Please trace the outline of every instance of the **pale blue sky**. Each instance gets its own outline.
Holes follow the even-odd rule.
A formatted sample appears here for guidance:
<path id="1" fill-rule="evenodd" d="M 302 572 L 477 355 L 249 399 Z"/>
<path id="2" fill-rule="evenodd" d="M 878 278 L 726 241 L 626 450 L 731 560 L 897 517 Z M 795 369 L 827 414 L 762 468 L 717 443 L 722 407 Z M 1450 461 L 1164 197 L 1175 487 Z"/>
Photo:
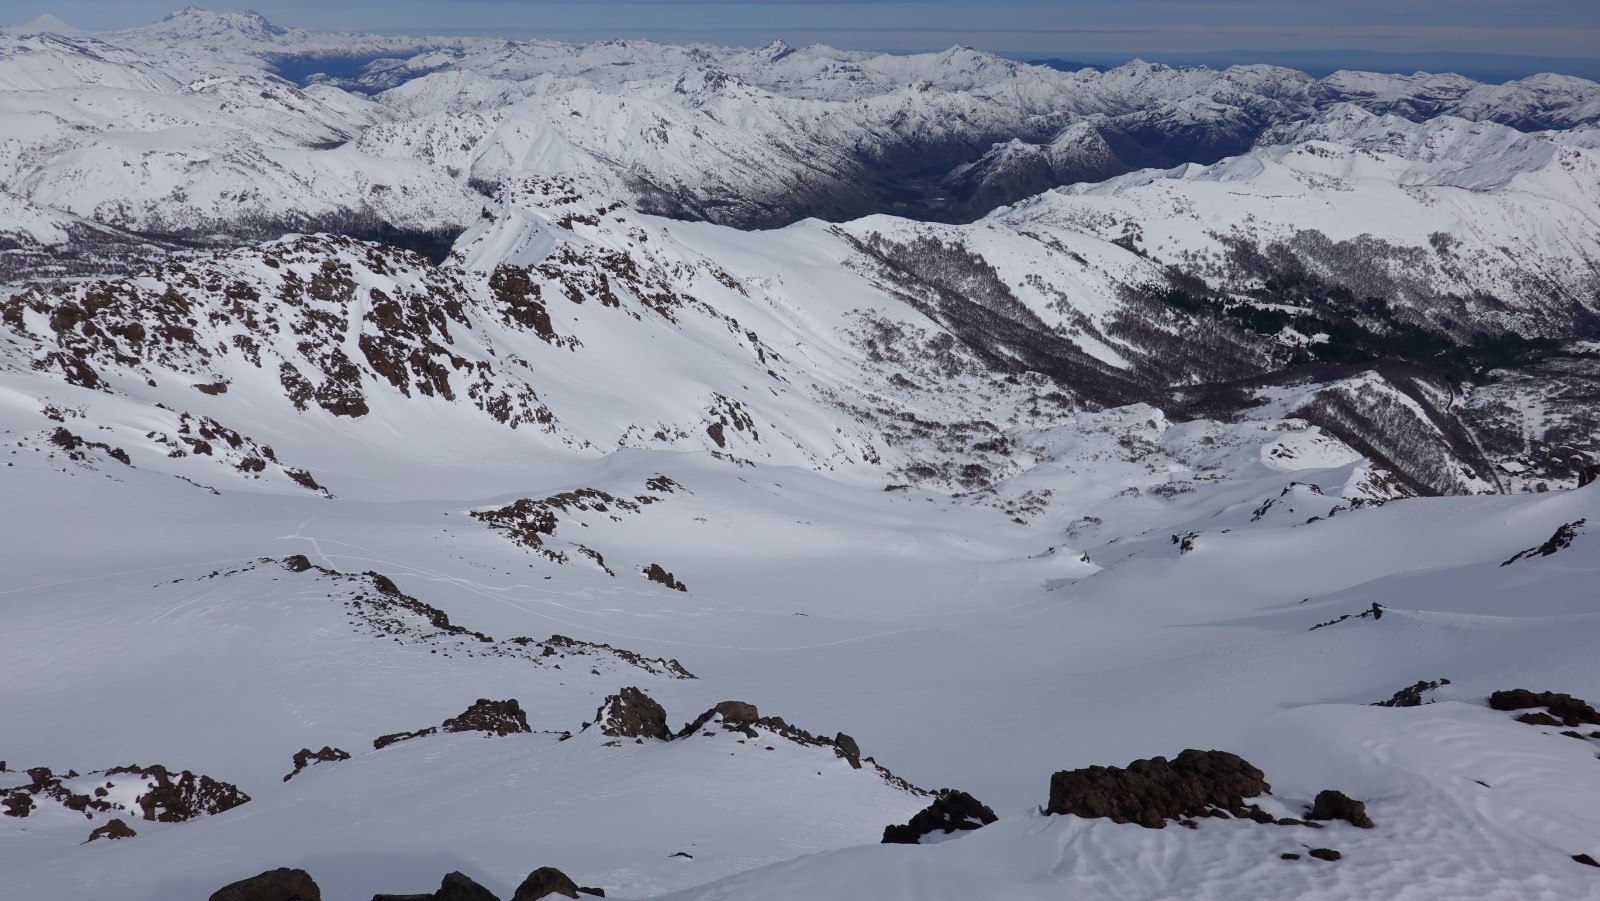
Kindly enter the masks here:
<path id="1" fill-rule="evenodd" d="M 1095 0 L 890 0 L 834 0 L 822 2 L 771 0 L 271 0 L 212 0 L 201 5 L 220 10 L 256 9 L 274 22 L 311 28 L 550 37 L 562 39 L 646 38 L 661 41 L 759 45 L 777 37 L 798 44 L 817 42 L 858 49 L 936 49 L 960 43 L 1008 54 L 1100 59 L 1225 51 L 1291 52 L 1336 49 L 1435 59 L 1478 54 L 1529 57 L 1600 57 L 1600 0 Z M 21 22 L 46 11 L 82 28 L 113 28 L 152 22 L 182 4 L 176 0 L 0 0 L 0 21 Z"/>

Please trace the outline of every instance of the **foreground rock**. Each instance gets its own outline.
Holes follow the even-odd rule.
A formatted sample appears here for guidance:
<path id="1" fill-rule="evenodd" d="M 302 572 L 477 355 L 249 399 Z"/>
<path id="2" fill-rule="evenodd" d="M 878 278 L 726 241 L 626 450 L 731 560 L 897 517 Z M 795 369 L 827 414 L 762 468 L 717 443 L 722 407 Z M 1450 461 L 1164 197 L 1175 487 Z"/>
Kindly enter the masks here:
<path id="1" fill-rule="evenodd" d="M 1118 823 L 1135 823 L 1148 828 L 1164 828 L 1166 821 L 1189 817 L 1228 815 L 1273 821 L 1271 816 L 1245 806 L 1244 800 L 1271 791 L 1262 771 L 1232 753 L 1186 749 L 1170 762 L 1163 757 L 1135 761 L 1126 768 L 1096 766 L 1055 773 L 1051 780 L 1047 814 L 1071 814 L 1088 818 L 1109 818 Z"/>
<path id="2" fill-rule="evenodd" d="M 617 694 L 606 697 L 596 712 L 595 722 L 599 724 L 604 735 L 619 738 L 652 738 L 662 740 L 671 740 L 673 736 L 668 726 L 664 708 L 637 687 L 625 687 Z"/>
<path id="3" fill-rule="evenodd" d="M 602 889 L 578 886 L 574 881 L 560 870 L 550 867 L 542 867 L 532 872 L 517 889 L 511 901 L 535 901 L 554 895 L 577 899 L 580 893 L 604 898 L 605 894 Z"/>
<path id="4" fill-rule="evenodd" d="M 1492 709 L 1499 711 L 1510 711 L 1546 708 L 1551 718 L 1570 728 L 1581 724 L 1600 725 L 1600 712 L 1583 700 L 1564 693 L 1534 692 L 1524 689 L 1514 689 L 1505 691 L 1496 691 L 1490 697 L 1489 702 Z M 1523 721 L 1541 725 L 1554 725 L 1558 724 L 1526 719 Z"/>
<path id="5" fill-rule="evenodd" d="M 443 879 L 439 889 L 432 893 L 426 894 L 391 895 L 385 894 L 375 895 L 371 901 L 500 901 L 495 895 L 463 873 L 458 871 L 447 874 Z"/>
<path id="6" fill-rule="evenodd" d="M 949 834 L 957 831 L 977 829 L 996 821 L 997 817 L 991 809 L 966 792 L 946 789 L 939 792 L 932 804 L 912 817 L 908 824 L 887 826 L 881 843 L 917 844 L 923 836 L 938 832 Z"/>
<path id="7" fill-rule="evenodd" d="M 1375 825 L 1366 812 L 1364 802 L 1356 801 L 1336 790 L 1329 789 L 1319 793 L 1315 799 L 1308 815 L 1312 820 L 1343 820 L 1358 828 L 1371 829 Z"/>
<path id="8" fill-rule="evenodd" d="M 285 868 L 278 868 L 228 885 L 211 894 L 209 901 L 321 901 L 320 889 L 305 870 Z"/>

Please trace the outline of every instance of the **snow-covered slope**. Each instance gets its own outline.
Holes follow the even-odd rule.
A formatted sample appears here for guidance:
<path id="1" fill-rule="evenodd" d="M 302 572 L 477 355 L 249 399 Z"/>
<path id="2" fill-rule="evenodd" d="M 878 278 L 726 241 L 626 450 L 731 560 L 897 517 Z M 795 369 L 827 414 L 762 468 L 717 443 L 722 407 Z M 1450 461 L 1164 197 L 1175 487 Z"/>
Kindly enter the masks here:
<path id="1" fill-rule="evenodd" d="M 278 26 L 253 13 L 213 13 L 192 6 L 150 26 L 87 37 L 42 26 L 16 29 L 0 47 L 0 83 L 18 92 L 6 132 L 17 136 L 0 151 L 0 187 L 122 228 L 256 236 L 271 226 L 296 228 L 278 205 L 294 206 L 325 227 L 349 219 L 345 232 L 459 230 L 470 220 L 471 186 L 488 191 L 521 173 L 564 178 L 651 212 L 743 225 L 781 225 L 809 215 L 842 220 L 882 211 L 959 222 L 1057 185 L 1094 181 L 1149 166 L 1212 162 L 1246 150 L 1269 130 L 1302 122 L 1343 101 L 1420 120 L 1445 115 L 1532 129 L 1583 127 L 1600 117 L 1600 88 L 1580 80 L 1545 76 L 1491 87 L 1452 77 L 1396 77 L 1344 72 L 1319 82 L 1300 72 L 1264 66 L 1176 69 L 1137 61 L 1107 72 L 1059 72 L 957 47 L 941 53 L 901 56 L 777 44 L 755 49 L 613 41 L 585 45 L 318 33 Z M 83 166 L 122 175 L 112 186 L 84 176 Z M 85 149 L 94 153 L 78 167 L 51 162 Z M 213 181 L 241 184 L 243 198 L 222 196 Z M 290 96 L 281 75 L 309 90 Z M 86 95 L 89 85 L 121 91 Z M 316 174 L 287 180 L 285 169 Z"/>
<path id="2" fill-rule="evenodd" d="M 1600 898 L 1600 197 L 1593 85 L 1550 76 L 1490 87 L 1448 77 L 1339 73 L 1328 80 L 1271 67 L 1220 71 L 1133 64 L 1071 74 L 953 50 L 887 56 L 779 44 L 756 48 L 393 38 L 283 29 L 255 15 L 188 9 L 150 27 L 94 36 L 36 22 L 0 35 L 0 893 L 34 901 L 202 897 L 235 879 L 294 866 L 312 874 L 328 899 L 428 891 L 458 870 L 509 899 L 543 865 L 621 898 Z M 1166 796 L 1099 769 L 1160 755 L 1199 777 Z M 956 820 L 976 830 L 880 844 L 977 797 Z"/>

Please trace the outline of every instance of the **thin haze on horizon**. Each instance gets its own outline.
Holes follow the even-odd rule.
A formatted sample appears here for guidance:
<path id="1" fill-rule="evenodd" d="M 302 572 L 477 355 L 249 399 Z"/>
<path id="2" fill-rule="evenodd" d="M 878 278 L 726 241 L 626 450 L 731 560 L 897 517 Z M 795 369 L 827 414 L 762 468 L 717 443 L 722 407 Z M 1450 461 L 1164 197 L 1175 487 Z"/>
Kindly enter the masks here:
<path id="1" fill-rule="evenodd" d="M 1001 0 L 995 3 L 948 0 L 417 0 L 211 0 L 200 5 L 219 11 L 255 10 L 278 24 L 312 29 L 549 38 L 578 41 L 624 38 L 755 46 L 779 39 L 795 44 L 824 43 L 848 49 L 910 51 L 967 45 L 1011 56 L 1067 58 L 1095 63 L 1133 58 L 1236 62 L 1255 59 L 1314 68 L 1400 66 L 1504 69 L 1506 73 L 1545 68 L 1593 77 L 1600 68 L 1600 5 L 1591 0 L 1455 0 L 1447 5 L 1433 0 L 1156 0 Z M 56 0 L 42 7 L 31 0 L 0 0 L 0 20 L 17 23 L 47 12 L 75 26 L 96 30 L 129 27 L 156 21 L 180 5 L 172 0 Z"/>

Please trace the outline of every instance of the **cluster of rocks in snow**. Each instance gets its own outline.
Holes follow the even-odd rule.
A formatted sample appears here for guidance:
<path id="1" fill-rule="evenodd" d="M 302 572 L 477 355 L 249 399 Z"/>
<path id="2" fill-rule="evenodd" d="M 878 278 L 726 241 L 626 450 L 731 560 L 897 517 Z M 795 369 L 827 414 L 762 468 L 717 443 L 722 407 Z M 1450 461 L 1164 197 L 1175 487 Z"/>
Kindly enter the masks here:
<path id="1" fill-rule="evenodd" d="M 251 801 L 251 797 L 233 784 L 187 770 L 175 772 L 161 765 L 142 766 L 135 764 L 81 774 L 72 769 L 61 775 L 44 766 L 25 769 L 28 783 L 0 789 L 0 814 L 23 819 L 35 814 L 42 802 L 52 801 L 91 820 L 98 814 L 128 811 L 149 822 L 181 823 L 226 811 Z M 137 833 L 116 817 L 92 830 L 87 840 L 129 838 Z M 126 783 L 133 783 L 131 803 L 119 799 L 127 796 Z M 0 773 L 5 771 L 4 762 L 0 762 Z"/>
<path id="2" fill-rule="evenodd" d="M 525 636 L 502 640 L 452 622 L 446 611 L 401 591 L 391 578 L 377 572 L 347 573 L 314 564 L 304 555 L 296 554 L 281 560 L 283 568 L 294 574 L 312 572 L 332 582 L 351 586 L 351 596 L 342 602 L 354 623 L 374 636 L 427 645 L 435 653 L 518 658 L 560 669 L 560 662 L 574 656 L 604 660 L 676 679 L 696 678 L 675 659 L 650 657 L 605 643 L 588 642 L 556 634 L 542 641 Z M 269 558 L 258 562 L 273 563 Z"/>
<path id="3" fill-rule="evenodd" d="M 308 872 L 298 869 L 278 868 L 228 885 L 211 894 L 209 901 L 322 901 L 321 890 Z M 578 885 L 562 871 L 551 867 L 540 867 L 529 874 L 516 890 L 510 901 L 537 901 L 550 897 L 578 898 L 582 896 L 605 897 L 604 889 Z M 439 888 L 433 892 L 401 895 L 377 894 L 372 901 L 501 901 L 492 892 L 461 872 L 455 870 L 444 877 Z"/>

